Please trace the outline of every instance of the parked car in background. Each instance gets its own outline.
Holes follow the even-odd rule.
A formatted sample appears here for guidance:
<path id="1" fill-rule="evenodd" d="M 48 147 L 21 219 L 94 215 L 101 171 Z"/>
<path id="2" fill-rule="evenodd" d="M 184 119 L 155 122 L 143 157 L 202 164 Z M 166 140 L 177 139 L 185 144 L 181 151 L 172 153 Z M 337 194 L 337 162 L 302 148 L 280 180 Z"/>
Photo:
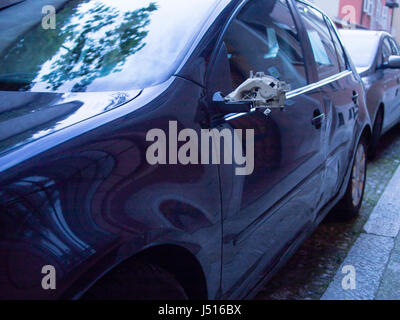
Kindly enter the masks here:
<path id="1" fill-rule="evenodd" d="M 400 51 L 395 39 L 389 34 L 385 32 L 360 30 L 340 30 L 345 46 L 349 52 L 365 85 L 367 105 L 373 125 L 373 134 L 369 150 L 371 158 L 375 157 L 380 137 L 398 123 L 400 119 Z"/>
<path id="2" fill-rule="evenodd" d="M 0 11 L 0 38 L 9 43 L 0 54 L 0 299 L 239 299 L 252 297 L 315 229 L 333 207 L 339 204 L 341 217 L 353 218 L 361 208 L 366 178 L 366 154 L 371 128 L 360 77 L 345 51 L 332 22 L 326 15 L 306 2 L 290 0 L 153 0 L 131 1 L 103 0 L 45 1 L 57 7 L 57 29 L 45 31 L 40 24 L 41 14 L 34 10 L 37 0 L 27 0 Z M 197 160 L 185 164 L 173 162 L 173 152 L 168 154 L 169 163 L 151 164 L 146 153 L 153 144 L 146 136 L 152 130 L 170 133 L 171 121 L 181 130 L 188 129 L 200 135 L 203 130 L 232 132 L 237 129 L 254 131 L 254 170 L 248 175 L 236 175 L 238 165 L 231 162 L 206 164 Z M 263 73 L 292 87 L 276 108 L 262 108 L 252 100 L 261 87 L 254 85 L 238 100 L 227 98 L 257 73 Z M 45 277 L 54 267 L 57 285 L 49 285 Z M 25 24 L 14 26 L 15 9 Z M 179 138 L 170 136 L 165 139 L 171 145 Z M 244 151 L 247 140 L 236 138 Z M 278 87 L 271 81 L 269 90 Z"/>

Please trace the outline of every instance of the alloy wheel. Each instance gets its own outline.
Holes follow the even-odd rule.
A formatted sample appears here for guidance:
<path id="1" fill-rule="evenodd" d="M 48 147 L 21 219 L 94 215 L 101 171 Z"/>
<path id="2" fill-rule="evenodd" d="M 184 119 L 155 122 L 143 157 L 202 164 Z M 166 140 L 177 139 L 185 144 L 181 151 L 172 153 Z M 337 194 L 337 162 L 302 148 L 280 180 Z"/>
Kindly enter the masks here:
<path id="1" fill-rule="evenodd" d="M 354 207 L 356 207 L 360 204 L 363 194 L 365 184 L 366 170 L 366 154 L 365 149 L 363 144 L 360 144 L 358 147 L 352 173 L 352 199 Z"/>

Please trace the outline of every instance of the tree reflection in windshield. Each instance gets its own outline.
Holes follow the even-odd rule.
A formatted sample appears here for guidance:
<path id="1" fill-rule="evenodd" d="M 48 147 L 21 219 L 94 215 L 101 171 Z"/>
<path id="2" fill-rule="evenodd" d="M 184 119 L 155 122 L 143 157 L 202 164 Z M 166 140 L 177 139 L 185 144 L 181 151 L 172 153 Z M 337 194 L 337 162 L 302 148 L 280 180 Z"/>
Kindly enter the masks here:
<path id="1" fill-rule="evenodd" d="M 48 0 L 49 3 L 59 3 L 56 18 L 56 29 L 43 30 L 41 23 L 42 15 L 33 10 L 32 4 L 37 0 L 27 0 L 20 3 L 19 17 L 34 27 L 28 30 L 21 28 L 13 28 L 15 17 L 5 9 L 0 15 L 7 28 L 0 29 L 0 39 L 7 39 L 7 44 L 0 47 L 0 91 L 69 92 L 85 92 L 126 91 L 146 88 L 160 84 L 171 78 L 181 65 L 188 52 L 202 31 L 212 12 L 216 14 L 224 9 L 224 5 L 218 0 L 54 0 Z"/>
<path id="2" fill-rule="evenodd" d="M 57 30 L 43 30 L 41 24 L 22 37 L 12 49 L 4 55 L 0 65 L 0 78 L 8 77 L 8 81 L 16 82 L 20 90 L 29 90 L 37 83 L 47 91 L 55 91 L 65 84 L 71 84 L 71 91 L 84 91 L 94 80 L 120 71 L 127 58 L 142 49 L 146 44 L 144 40 L 148 33 L 146 29 L 150 21 L 150 14 L 157 10 L 157 5 L 151 1 L 147 6 L 131 11 L 127 11 L 114 6 L 106 5 L 104 0 L 90 1 L 70 1 L 57 16 Z"/>
<path id="3" fill-rule="evenodd" d="M 72 25 L 66 28 L 67 35 L 66 40 L 67 45 L 63 46 L 63 50 L 67 52 L 51 64 L 51 72 L 43 76 L 43 80 L 51 84 L 53 90 L 57 90 L 64 82 L 76 79 L 81 80 L 73 86 L 72 91 L 85 91 L 85 89 L 94 79 L 106 76 L 113 72 L 118 72 L 118 68 L 123 65 L 127 57 L 142 49 L 145 44 L 143 41 L 148 32 L 144 29 L 149 23 L 149 13 L 157 9 L 156 5 L 152 3 L 147 7 L 131 12 L 127 12 L 122 15 L 116 9 L 97 2 L 95 7 L 89 10 L 90 18 L 84 25 L 82 31 L 79 24 Z M 78 19 L 84 19 L 87 13 L 83 13 L 78 16 Z"/>

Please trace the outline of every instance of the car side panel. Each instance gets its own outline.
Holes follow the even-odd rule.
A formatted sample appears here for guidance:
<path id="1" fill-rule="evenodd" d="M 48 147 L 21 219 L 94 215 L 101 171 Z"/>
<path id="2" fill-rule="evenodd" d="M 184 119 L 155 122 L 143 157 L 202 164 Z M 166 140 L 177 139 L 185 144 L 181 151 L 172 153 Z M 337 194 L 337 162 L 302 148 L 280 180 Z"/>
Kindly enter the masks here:
<path id="1" fill-rule="evenodd" d="M 126 115 L 108 123 L 113 111 L 88 122 L 98 121 L 96 129 L 71 136 L 68 141 L 7 170 L 0 175 L 0 231 L 0 299 L 55 299 L 60 297 L 68 290 L 77 295 L 105 272 L 120 262 L 145 249 L 155 246 L 168 244 L 182 247 L 194 255 L 202 267 L 206 276 L 209 298 L 216 298 L 219 287 L 221 256 L 221 203 L 217 165 L 161 165 L 151 166 L 146 159 L 146 151 L 151 143 L 146 141 L 146 132 L 158 128 L 168 133 L 170 120 L 176 121 L 179 129 L 190 128 L 199 133 L 201 117 L 201 98 L 204 90 L 194 83 L 181 79 L 176 79 L 163 94 L 154 99 L 154 95 L 146 96 L 146 91 L 130 107 L 125 105 Z M 43 290 L 41 284 L 43 276 L 41 268 L 46 265 L 54 266 L 57 273 L 57 290 Z M 25 148 L 33 150 L 40 145 L 57 143 L 60 138 L 57 132 Z M 69 289 L 80 283 L 73 291 Z"/>
<path id="2" fill-rule="evenodd" d="M 322 95 L 327 114 L 327 135 L 326 139 L 327 157 L 325 182 L 331 188 L 325 188 L 324 203 L 328 203 L 330 199 L 336 195 L 342 183 L 351 160 L 354 142 L 356 121 L 359 113 L 359 103 L 355 104 L 352 100 L 354 92 L 359 94 L 362 98 L 363 92 L 359 80 L 355 78 L 353 72 L 345 77 L 321 88 Z"/>

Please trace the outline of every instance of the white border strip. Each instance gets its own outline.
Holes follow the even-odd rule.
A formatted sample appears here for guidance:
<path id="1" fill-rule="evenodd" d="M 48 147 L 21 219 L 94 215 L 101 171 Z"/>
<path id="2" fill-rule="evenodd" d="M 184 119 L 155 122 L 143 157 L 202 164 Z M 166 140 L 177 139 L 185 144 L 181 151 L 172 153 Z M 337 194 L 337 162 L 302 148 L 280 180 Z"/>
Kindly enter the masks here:
<path id="1" fill-rule="evenodd" d="M 290 92 L 286 94 L 286 99 L 291 99 L 298 96 L 309 92 L 339 80 L 348 76 L 352 74 L 353 72 L 348 70 L 334 75 L 332 76 L 317 82 L 295 90 L 291 91 Z"/>

